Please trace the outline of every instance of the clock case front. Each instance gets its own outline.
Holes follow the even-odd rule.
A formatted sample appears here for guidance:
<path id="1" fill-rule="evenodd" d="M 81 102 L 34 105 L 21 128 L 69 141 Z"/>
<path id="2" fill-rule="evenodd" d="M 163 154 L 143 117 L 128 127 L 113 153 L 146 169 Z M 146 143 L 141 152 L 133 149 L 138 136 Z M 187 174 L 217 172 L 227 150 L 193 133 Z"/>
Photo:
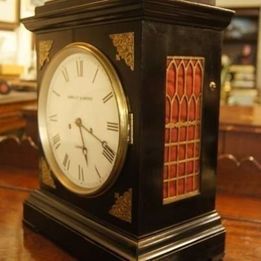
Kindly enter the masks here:
<path id="1" fill-rule="evenodd" d="M 56 53 L 69 44 L 76 42 L 83 42 L 95 46 L 109 59 L 119 76 L 129 105 L 130 140 L 125 162 L 117 179 L 108 190 L 98 196 L 88 197 L 80 196 L 69 191 L 59 183 L 50 169 L 42 152 L 40 158 L 40 189 L 33 192 L 24 204 L 24 222 L 56 242 L 78 258 L 83 258 L 89 255 L 105 260 L 126 259 L 147 259 L 182 258 L 180 260 L 205 260 L 223 255 L 225 232 L 215 208 L 215 191 L 220 81 L 220 63 L 222 32 L 230 21 L 233 12 L 215 6 L 195 3 L 191 1 L 158 1 L 154 0 L 102 1 L 58 0 L 49 2 L 36 9 L 36 15 L 23 21 L 26 27 L 35 33 L 38 56 L 38 81 L 39 85 L 49 62 Z M 169 56 L 173 60 L 197 59 L 202 61 L 202 99 L 200 107 L 200 148 L 198 185 L 195 192 L 170 201 L 164 201 L 164 162 L 167 80 L 167 68 Z"/>

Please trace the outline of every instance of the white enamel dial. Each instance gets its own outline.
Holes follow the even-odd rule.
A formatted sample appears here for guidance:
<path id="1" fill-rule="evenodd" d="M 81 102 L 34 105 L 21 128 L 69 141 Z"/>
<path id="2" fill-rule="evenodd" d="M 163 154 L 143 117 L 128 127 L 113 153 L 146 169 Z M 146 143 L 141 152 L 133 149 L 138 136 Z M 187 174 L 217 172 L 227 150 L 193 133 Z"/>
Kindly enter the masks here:
<path id="1" fill-rule="evenodd" d="M 125 157 L 128 140 L 128 110 L 126 100 L 119 80 L 115 71 L 102 53 L 92 46 L 81 43 L 75 43 L 64 48 L 55 56 L 49 65 L 43 77 L 39 97 L 39 128 L 44 152 L 48 162 L 54 173 L 63 185 L 70 190 L 76 193 L 88 195 L 98 193 L 110 185 L 115 179 L 121 168 Z"/>

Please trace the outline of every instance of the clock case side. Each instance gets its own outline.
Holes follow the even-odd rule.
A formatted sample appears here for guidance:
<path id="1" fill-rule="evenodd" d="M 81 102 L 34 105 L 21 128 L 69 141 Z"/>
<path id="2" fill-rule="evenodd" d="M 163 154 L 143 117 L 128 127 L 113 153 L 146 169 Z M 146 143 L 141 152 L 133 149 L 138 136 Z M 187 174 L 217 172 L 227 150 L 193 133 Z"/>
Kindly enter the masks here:
<path id="1" fill-rule="evenodd" d="M 143 24 L 143 72 L 143 92 L 142 99 L 143 109 L 142 120 L 143 124 L 142 151 L 141 155 L 143 155 L 142 162 L 140 185 L 142 195 L 142 215 L 143 219 L 139 222 L 141 234 L 150 232 L 152 228 L 177 224 L 186 220 L 215 211 L 215 196 L 217 145 L 218 135 L 219 99 L 220 84 L 219 77 L 222 32 L 214 30 L 177 25 L 171 25 L 155 22 L 145 21 Z M 197 57 L 204 59 L 204 66 L 201 111 L 201 137 L 200 178 L 199 193 L 189 197 L 166 204 L 163 203 L 163 177 L 164 155 L 165 119 L 165 108 L 167 56 L 176 56 L 182 59 Z M 210 82 L 215 82 L 218 87 L 213 91 L 209 86 Z"/>
<path id="2" fill-rule="evenodd" d="M 142 114 L 142 122 L 143 130 L 141 140 L 142 155 L 140 177 L 140 208 L 139 233 L 143 236 L 142 240 L 144 249 L 153 245 L 153 240 L 159 245 L 163 243 L 171 245 L 170 248 L 179 248 L 179 244 L 189 238 L 196 248 L 197 242 L 203 241 L 207 244 L 212 239 L 216 242 L 207 248 L 205 254 L 210 256 L 215 252 L 217 256 L 224 251 L 225 231 L 221 223 L 221 219 L 215 208 L 216 181 L 217 149 L 219 117 L 220 81 L 222 33 L 224 28 L 210 28 L 204 24 L 196 28 L 193 24 L 184 26 L 177 23 L 165 23 L 161 21 L 152 21 L 144 20 L 142 24 L 142 77 L 143 81 L 142 98 L 143 109 Z M 165 110 L 167 57 L 174 56 L 181 58 L 204 58 L 204 64 L 201 115 L 201 136 L 199 193 L 167 204 L 163 204 L 163 178 L 165 123 Z M 196 260 L 197 256 L 196 252 L 189 259 Z M 215 89 L 210 87 L 215 83 Z M 174 258 L 175 254 L 167 256 Z"/>
<path id="3" fill-rule="evenodd" d="M 140 207 L 139 234 L 155 236 L 154 232 L 157 231 L 159 240 L 166 236 L 164 228 L 168 228 L 172 239 L 177 240 L 181 237 L 187 237 L 193 234 L 196 239 L 198 231 L 209 231 L 215 228 L 219 244 L 221 250 L 224 246 L 224 231 L 220 217 L 215 209 L 217 149 L 219 118 L 220 80 L 221 58 L 221 51 L 223 31 L 229 23 L 233 13 L 232 11 L 216 9 L 211 7 L 207 10 L 199 7 L 202 16 L 209 20 L 197 20 L 192 6 L 183 9 L 190 15 L 190 24 L 184 24 L 179 20 L 175 18 L 175 11 L 172 18 L 167 21 L 163 19 L 143 19 L 142 24 L 142 76 L 143 84 L 141 100 L 143 105 L 142 116 L 142 135 L 141 156 L 142 154 L 140 177 Z M 189 58 L 204 58 L 203 86 L 201 114 L 201 137 L 199 193 L 168 204 L 163 204 L 163 177 L 164 155 L 166 79 L 167 59 L 170 56 Z M 175 229 L 185 223 L 189 224 L 186 230 L 177 232 Z M 162 9 L 158 7 L 159 12 L 164 10 L 171 17 L 166 9 L 167 5 Z M 204 226 L 194 225 L 197 220 Z M 151 15 L 153 10 L 148 10 L 147 16 Z M 211 84 L 215 83 L 215 89 L 211 89 Z"/>

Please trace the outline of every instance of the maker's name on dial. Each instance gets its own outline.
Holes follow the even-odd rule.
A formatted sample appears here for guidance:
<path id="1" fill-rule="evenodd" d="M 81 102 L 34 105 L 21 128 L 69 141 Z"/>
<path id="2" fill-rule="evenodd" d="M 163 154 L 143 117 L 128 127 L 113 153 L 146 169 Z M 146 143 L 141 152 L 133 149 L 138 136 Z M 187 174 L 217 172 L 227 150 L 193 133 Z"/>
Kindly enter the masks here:
<path id="1" fill-rule="evenodd" d="M 66 98 L 74 100 L 87 101 L 85 100 L 90 101 L 94 100 L 93 99 L 92 97 L 86 96 L 71 95 L 67 95 L 69 96 Z"/>

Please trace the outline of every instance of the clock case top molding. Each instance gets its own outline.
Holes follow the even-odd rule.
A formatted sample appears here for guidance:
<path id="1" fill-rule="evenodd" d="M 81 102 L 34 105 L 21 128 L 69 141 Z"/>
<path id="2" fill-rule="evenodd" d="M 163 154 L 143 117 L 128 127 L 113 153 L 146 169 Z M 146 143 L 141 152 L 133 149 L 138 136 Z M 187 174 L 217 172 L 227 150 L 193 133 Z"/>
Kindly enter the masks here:
<path id="1" fill-rule="evenodd" d="M 215 1 L 209 0 L 201 0 L 202 4 L 198 1 L 168 0 L 161 1 L 157 0 L 111 0 L 107 1 L 101 0 L 58 0 L 47 2 L 44 6 L 36 7 L 35 15 L 34 19 L 28 18 L 23 20 L 27 28 L 31 31 L 39 32 L 46 29 L 49 30 L 74 26 L 89 25 L 98 25 L 99 23 L 128 22 L 135 20 L 154 21 L 187 25 L 196 26 L 213 29 L 222 30 L 227 26 L 233 12 L 229 12 L 225 9 L 213 6 Z M 181 12 L 181 10 L 186 10 L 186 12 Z"/>
<path id="2" fill-rule="evenodd" d="M 88 198 L 79 196 L 66 190 L 55 178 L 48 186 L 45 181 L 40 183 L 40 190 L 32 193 L 25 204 L 25 222 L 29 223 L 35 214 L 34 210 L 40 206 L 53 216 L 58 215 L 60 219 L 73 224 L 85 225 L 91 229 L 93 221 L 104 229 L 104 235 L 99 235 L 107 240 L 111 238 L 120 244 L 123 235 L 126 247 L 122 246 L 123 252 L 130 248 L 134 257 L 136 249 L 152 249 L 154 244 L 159 245 L 189 237 L 196 233 L 200 242 L 200 234 L 207 230 L 213 236 L 220 235 L 219 245 L 214 247 L 218 253 L 224 246 L 224 230 L 221 224 L 219 215 L 215 212 L 215 174 L 217 150 L 219 99 L 219 75 L 222 32 L 230 21 L 233 12 L 213 6 L 214 1 L 201 1 L 203 4 L 192 1 L 121 0 L 102 1 L 86 0 L 58 0 L 47 2 L 44 6 L 36 8 L 36 16 L 22 20 L 25 26 L 36 34 L 36 43 L 39 49 L 40 43 L 49 41 L 43 64 L 40 67 L 38 54 L 38 82 L 40 82 L 50 59 L 62 48 L 74 42 L 86 42 L 93 45 L 106 55 L 118 73 L 128 100 L 129 108 L 133 115 L 133 144 L 129 145 L 125 163 L 119 177 L 110 189 L 98 197 Z M 200 191 L 197 195 L 163 205 L 163 182 L 165 113 L 166 60 L 168 56 L 187 57 L 204 57 L 204 67 L 201 138 L 200 181 Z M 134 36 L 133 48 L 134 65 L 133 69 L 119 56 L 110 36 L 131 32 Z M 123 197 L 126 192 L 130 200 L 130 219 L 125 220 L 111 215 L 110 211 L 117 200 Z M 209 87 L 209 82 L 215 82 L 217 87 L 214 91 Z M 47 221 L 43 232 L 49 235 Z M 158 242 L 153 241 L 157 232 L 159 237 Z M 43 220 L 38 217 L 40 227 Z M 118 234 L 112 233 L 110 229 Z"/>

